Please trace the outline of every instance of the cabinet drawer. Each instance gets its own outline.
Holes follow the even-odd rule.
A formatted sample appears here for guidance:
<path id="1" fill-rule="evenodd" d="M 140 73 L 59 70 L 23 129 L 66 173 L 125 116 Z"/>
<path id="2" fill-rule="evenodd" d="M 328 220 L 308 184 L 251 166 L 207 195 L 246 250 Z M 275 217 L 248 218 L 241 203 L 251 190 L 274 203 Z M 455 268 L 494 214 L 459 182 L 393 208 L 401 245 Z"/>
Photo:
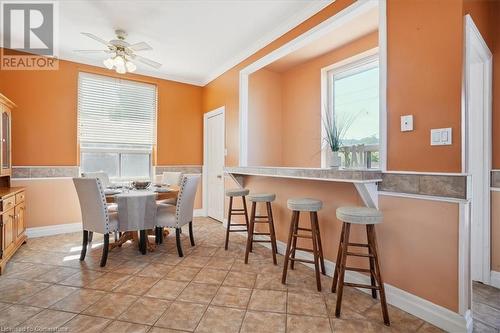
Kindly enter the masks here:
<path id="1" fill-rule="evenodd" d="M 9 196 L 11 197 L 4 198 L 2 202 L 2 212 L 4 212 L 14 207 L 15 206 L 15 202 L 16 200 L 15 196 Z"/>
<path id="2" fill-rule="evenodd" d="M 21 192 L 17 194 L 16 193 L 15 199 L 15 203 L 17 204 L 25 201 L 25 192 Z"/>

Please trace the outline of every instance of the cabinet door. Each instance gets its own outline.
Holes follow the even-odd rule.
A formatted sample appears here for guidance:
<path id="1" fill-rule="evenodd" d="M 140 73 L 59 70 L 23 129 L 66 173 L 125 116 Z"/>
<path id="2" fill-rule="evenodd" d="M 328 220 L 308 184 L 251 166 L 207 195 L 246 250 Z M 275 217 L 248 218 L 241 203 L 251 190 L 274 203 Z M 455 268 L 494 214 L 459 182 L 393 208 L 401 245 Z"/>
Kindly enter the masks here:
<path id="1" fill-rule="evenodd" d="M 10 175 L 11 167 L 11 115 L 10 110 L 4 107 L 2 111 L 1 118 L 1 157 L 2 171 L 2 175 Z"/>
<path id="2" fill-rule="evenodd" d="M 2 216 L 3 224 L 3 250 L 5 256 L 6 254 L 14 244 L 15 239 L 14 218 L 14 209 L 11 209 L 3 214 Z"/>
<path id="3" fill-rule="evenodd" d="M 25 204 L 24 202 L 20 204 L 18 204 L 15 208 L 15 212 L 16 232 L 16 239 L 22 236 L 25 230 L 26 229 L 24 216 L 25 212 Z"/>

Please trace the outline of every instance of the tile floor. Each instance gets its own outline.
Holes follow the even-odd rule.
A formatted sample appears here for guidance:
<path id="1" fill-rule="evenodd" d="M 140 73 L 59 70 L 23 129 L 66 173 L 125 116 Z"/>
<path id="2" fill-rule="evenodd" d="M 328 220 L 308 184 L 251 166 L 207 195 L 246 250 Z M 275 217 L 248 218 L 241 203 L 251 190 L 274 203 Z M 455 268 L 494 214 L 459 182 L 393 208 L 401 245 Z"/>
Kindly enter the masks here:
<path id="1" fill-rule="evenodd" d="M 18 251 L 9 263 L 5 274 L 0 277 L 0 330 L 13 329 L 61 330 L 67 332 L 148 332 L 152 333 L 193 332 L 259 332 L 440 332 L 436 327 L 393 307 L 389 308 L 392 324 L 390 328 L 383 326 L 379 304 L 366 294 L 354 289 L 346 288 L 341 319 L 335 319 L 334 312 L 336 296 L 328 291 L 332 280 L 324 276 L 322 281 L 324 292 L 316 292 L 313 271 L 299 264 L 294 271 L 289 271 L 288 285 L 280 284 L 283 257 L 279 256 L 279 265 L 273 266 L 269 249 L 256 245 L 248 266 L 243 263 L 245 239 L 236 233 L 231 234 L 230 250 L 223 250 L 224 230 L 221 224 L 206 218 L 197 218 L 194 222 L 196 246 L 190 247 L 187 230 L 182 234 L 185 258 L 178 258 L 175 247 L 175 238 L 172 234 L 155 251 L 144 256 L 130 243 L 110 251 L 107 267 L 99 267 L 102 236 L 97 235 L 84 263 L 79 261 L 81 234 L 77 233 L 32 239 Z"/>
<path id="2" fill-rule="evenodd" d="M 500 333 L 500 289 L 495 288 L 478 282 L 473 282 L 473 304 L 472 308 L 474 320 L 474 331 L 483 333 Z"/>

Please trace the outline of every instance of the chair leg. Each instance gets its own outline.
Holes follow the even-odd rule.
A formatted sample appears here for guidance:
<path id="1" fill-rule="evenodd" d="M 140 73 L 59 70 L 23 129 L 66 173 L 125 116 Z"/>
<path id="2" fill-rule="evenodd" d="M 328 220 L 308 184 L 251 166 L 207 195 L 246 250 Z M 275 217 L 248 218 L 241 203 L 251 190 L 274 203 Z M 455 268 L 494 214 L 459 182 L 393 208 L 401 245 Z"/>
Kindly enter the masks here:
<path id="1" fill-rule="evenodd" d="M 267 208 L 269 224 L 269 228 L 270 234 L 272 253 L 274 266 L 275 265 L 277 265 L 277 261 L 276 257 L 277 249 L 275 232 L 274 227 L 274 221 L 272 211 L 271 203 L 267 202 L 266 204 Z"/>
<path id="2" fill-rule="evenodd" d="M 104 267 L 106 264 L 108 255 L 109 247 L 109 234 L 105 234 L 104 237 L 104 241 L 103 246 L 102 255 L 100 263 L 100 267 Z"/>
<path id="3" fill-rule="evenodd" d="M 320 292 L 322 288 L 321 287 L 320 268 L 319 259 L 318 238 L 317 240 L 318 235 L 317 226 L 317 220 L 315 216 L 316 212 L 310 212 L 312 239 L 313 250 L 314 260 L 315 272 L 317 287 L 318 292 Z"/>
<path id="4" fill-rule="evenodd" d="M 252 250 L 253 236 L 255 224 L 255 222 L 256 202 L 252 202 L 251 213 L 251 215 L 248 228 L 248 234 L 246 248 L 245 254 L 245 258 L 244 260 L 245 264 L 248 264 L 248 260 L 249 254 Z"/>
<path id="5" fill-rule="evenodd" d="M 93 233 L 94 232 L 90 231 L 88 233 L 88 243 L 91 244 L 93 240 Z"/>
<path id="6" fill-rule="evenodd" d="M 83 230 L 82 246 L 80 258 L 80 261 L 83 261 L 85 258 L 87 249 L 88 237 L 89 232 L 87 230 Z"/>
<path id="7" fill-rule="evenodd" d="M 183 257 L 182 243 L 181 240 L 180 236 L 181 232 L 180 233 L 180 228 L 176 228 L 176 241 L 177 249 L 179 257 Z"/>
<path id="8" fill-rule="evenodd" d="M 114 233 L 114 241 L 117 242 L 118 242 L 119 237 L 118 239 L 118 233 L 116 230 Z"/>
<path id="9" fill-rule="evenodd" d="M 189 234 L 191 246 L 195 246 L 194 236 L 192 224 L 192 221 L 190 221 L 188 227 L 189 225 Z"/>
<path id="10" fill-rule="evenodd" d="M 345 227 L 345 223 L 342 223 L 342 228 L 341 230 L 339 243 L 337 257 L 335 265 L 335 268 L 334 275 L 332 283 L 331 292 L 334 293 L 336 292 L 337 285 L 339 274 L 340 269 L 340 265 L 342 258 L 342 244 L 344 240 Z"/>
<path id="11" fill-rule="evenodd" d="M 349 241 L 350 229 L 351 224 L 346 222 L 343 239 L 342 248 L 342 253 L 340 262 L 339 275 L 339 280 L 338 284 L 339 284 L 337 292 L 337 297 L 335 315 L 337 318 L 340 317 L 343 292 L 345 272 L 346 263 L 347 257 L 348 245 Z"/>
<path id="12" fill-rule="evenodd" d="M 139 242 L 140 251 L 144 256 L 147 252 L 147 237 L 146 230 L 140 230 L 140 233 Z"/>
<path id="13" fill-rule="evenodd" d="M 375 230 L 375 226 L 370 224 L 369 228 L 369 232 L 370 236 L 369 241 L 369 245 L 372 249 L 374 256 L 375 271 L 377 282 L 378 280 L 379 288 L 380 298 L 384 323 L 386 326 L 390 326 L 390 322 L 387 304 L 384 285 L 381 274 L 379 262 Z"/>
<path id="14" fill-rule="evenodd" d="M 314 218 L 316 227 L 317 243 L 319 252 L 319 256 L 321 271 L 323 275 L 326 275 L 326 271 L 324 262 L 324 258 L 323 254 L 321 238 L 319 223 L 317 212 L 314 212 Z"/>
<path id="15" fill-rule="evenodd" d="M 283 270 L 282 275 L 282 284 L 285 284 L 286 282 L 287 273 L 289 260 L 290 256 L 290 251 L 292 243 L 293 232 L 295 227 L 295 222 L 298 218 L 299 211 L 293 211 L 291 220 L 290 225 L 289 235 L 288 237 L 287 246 L 285 254 Z"/>
<path id="16" fill-rule="evenodd" d="M 291 258 L 295 258 L 296 253 L 296 249 L 297 237 L 293 237 L 292 241 Z M 297 215 L 296 220 L 294 224 L 293 234 L 298 234 L 298 230 L 300 218 L 300 212 L 297 212 Z M 295 262 L 296 261 L 292 260 L 290 266 L 291 269 L 293 270 L 295 266 Z"/>
<path id="17" fill-rule="evenodd" d="M 160 244 L 160 229 L 157 225 L 155 228 L 155 244 L 158 245 Z"/>
<path id="18" fill-rule="evenodd" d="M 375 267 L 374 257 L 369 257 L 370 273 L 371 286 L 376 286 Z M 368 249 L 369 255 L 373 255 L 372 246 L 371 248 L 370 241 L 370 225 L 366 225 L 366 230 Z M 377 291 L 373 288 L 371 292 L 372 294 L 372 298 L 377 299 Z"/>
<path id="19" fill-rule="evenodd" d="M 226 229 L 225 249 L 226 250 L 228 250 L 228 246 L 230 230 L 231 222 L 232 207 L 233 201 L 233 197 L 229 197 L 229 202 L 228 217 Z"/>

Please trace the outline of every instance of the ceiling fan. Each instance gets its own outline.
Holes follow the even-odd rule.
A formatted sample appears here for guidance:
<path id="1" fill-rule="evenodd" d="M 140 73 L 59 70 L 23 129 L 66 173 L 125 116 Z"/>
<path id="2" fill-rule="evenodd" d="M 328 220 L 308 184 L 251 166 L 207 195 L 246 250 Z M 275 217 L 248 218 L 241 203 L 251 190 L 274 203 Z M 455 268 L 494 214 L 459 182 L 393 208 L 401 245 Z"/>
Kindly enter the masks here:
<path id="1" fill-rule="evenodd" d="M 115 69 L 116 72 L 122 74 L 135 71 L 137 67 L 132 61 L 133 60 L 137 61 L 157 69 L 163 66 L 159 63 L 150 59 L 134 54 L 138 51 L 152 50 L 151 46 L 145 42 L 141 42 L 133 44 L 128 43 L 125 39 L 128 33 L 121 29 L 117 29 L 115 32 L 117 38 L 109 41 L 107 41 L 90 33 L 84 32 L 80 33 L 105 45 L 108 48 L 104 50 L 75 50 L 75 52 L 83 53 L 87 54 L 104 52 L 110 55 L 108 58 L 103 61 L 104 65 L 109 69 Z"/>

